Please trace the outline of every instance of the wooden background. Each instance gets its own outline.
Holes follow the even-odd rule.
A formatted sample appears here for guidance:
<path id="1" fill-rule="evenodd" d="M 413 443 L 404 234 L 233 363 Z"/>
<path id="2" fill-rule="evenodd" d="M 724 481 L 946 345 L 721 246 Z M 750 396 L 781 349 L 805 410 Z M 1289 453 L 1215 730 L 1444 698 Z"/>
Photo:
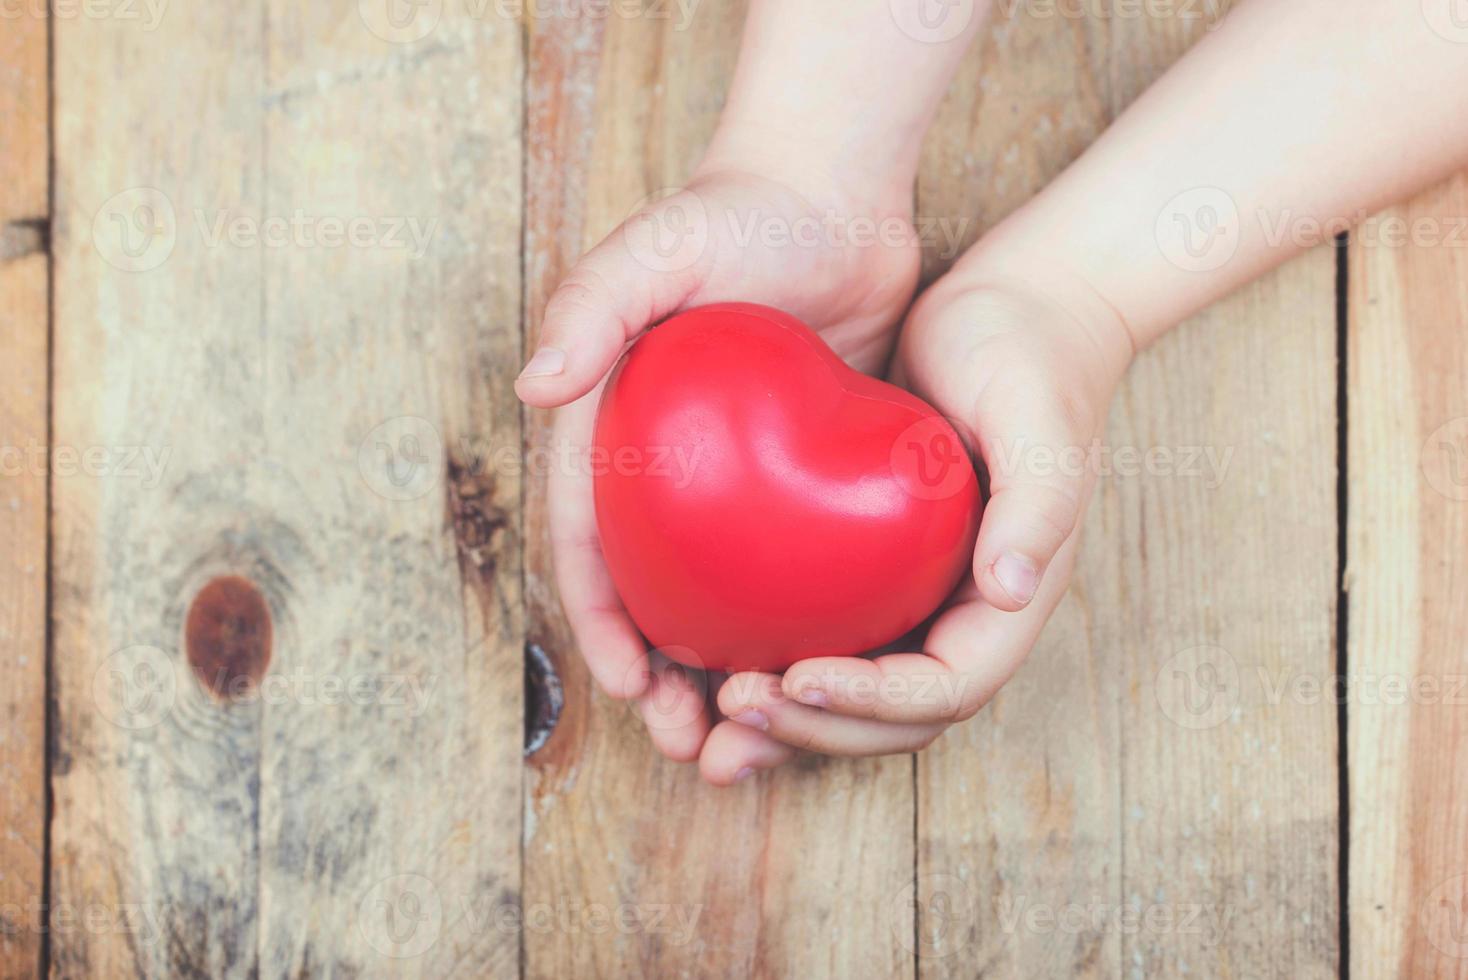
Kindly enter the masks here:
<path id="1" fill-rule="evenodd" d="M 46 19 L 31 2 L 0 23 L 0 444 L 7 452 L 0 491 L 0 975 L 11 976 L 527 976 L 1468 977 L 1468 605 L 1461 601 L 1468 535 L 1468 250 L 1426 246 L 1319 248 L 1206 312 L 1139 359 L 1110 416 L 1110 445 L 1230 453 L 1221 482 L 1179 473 L 1103 479 L 1076 583 L 1025 669 L 988 710 L 919 756 L 860 761 L 808 759 L 723 792 L 653 755 L 633 711 L 594 694 L 558 613 L 547 543 L 542 468 L 520 466 L 518 449 L 547 443 L 546 418 L 520 410 L 510 386 L 555 281 L 644 196 L 687 175 L 715 123 L 736 51 L 741 4 L 575 6 L 581 16 L 518 16 L 519 4 L 428 0 L 393 21 L 375 0 L 150 5 L 119 1 Z M 1188 17 L 1048 16 L 1002 3 L 931 133 L 916 195 L 920 216 L 969 220 L 968 241 L 1043 186 L 1209 26 Z M 213 232 L 295 214 L 432 226 L 426 248 L 338 246 Z M 1409 219 L 1468 216 L 1468 180 L 1460 178 L 1396 209 Z M 542 747 L 524 757 L 525 727 L 561 698 L 559 721 Z"/>

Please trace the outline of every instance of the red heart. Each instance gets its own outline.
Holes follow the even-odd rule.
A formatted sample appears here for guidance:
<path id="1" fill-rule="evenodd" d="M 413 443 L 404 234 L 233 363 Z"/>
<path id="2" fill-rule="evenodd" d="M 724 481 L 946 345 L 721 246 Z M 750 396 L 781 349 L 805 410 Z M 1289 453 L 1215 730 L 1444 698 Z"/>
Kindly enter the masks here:
<path id="1" fill-rule="evenodd" d="M 687 311 L 655 327 L 631 347 L 613 372 L 599 404 L 592 461 L 601 544 L 612 578 L 631 616 L 649 641 L 675 660 L 703 669 L 777 671 L 808 657 L 865 653 L 905 634 L 931 614 L 968 570 L 982 508 L 974 470 L 955 431 L 935 410 L 910 393 L 852 370 L 805 324 L 777 310 L 750 304 L 720 304 Z"/>

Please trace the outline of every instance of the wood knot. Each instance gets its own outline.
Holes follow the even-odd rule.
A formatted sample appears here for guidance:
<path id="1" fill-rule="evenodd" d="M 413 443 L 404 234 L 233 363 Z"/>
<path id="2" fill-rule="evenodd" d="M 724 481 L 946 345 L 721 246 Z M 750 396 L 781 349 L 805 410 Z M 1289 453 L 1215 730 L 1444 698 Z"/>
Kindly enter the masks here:
<path id="1" fill-rule="evenodd" d="M 498 548 L 497 536 L 508 527 L 509 517 L 496 500 L 496 482 L 494 476 L 451 457 L 448 461 L 447 506 L 462 569 L 466 571 L 472 569 L 481 587 L 490 587 L 494 576 Z"/>
<path id="2" fill-rule="evenodd" d="M 257 587 L 245 578 L 232 575 L 214 578 L 201 588 L 189 607 L 185 624 L 185 644 L 188 660 L 199 682 L 219 700 L 238 700 L 252 692 L 266 672 L 272 653 L 272 623 L 267 602 Z"/>

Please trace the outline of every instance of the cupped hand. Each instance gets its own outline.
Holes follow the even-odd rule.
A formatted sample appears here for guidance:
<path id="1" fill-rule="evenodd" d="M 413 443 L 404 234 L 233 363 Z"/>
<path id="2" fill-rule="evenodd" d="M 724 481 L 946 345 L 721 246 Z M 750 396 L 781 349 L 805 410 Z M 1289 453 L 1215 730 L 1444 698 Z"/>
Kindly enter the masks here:
<path id="1" fill-rule="evenodd" d="M 893 378 L 947 415 L 987 473 L 988 494 L 975 549 L 972 570 L 932 622 L 921 652 L 805 660 L 782 675 L 747 673 L 732 676 L 718 693 L 718 708 L 737 723 L 791 747 L 836 755 L 879 755 L 923 749 L 951 724 L 972 717 L 1017 670 L 1066 590 L 1076 557 L 1078 528 L 1095 481 L 1095 454 L 1111 394 L 1134 354 L 1127 327 L 1100 297 L 1082 286 L 1048 288 L 1013 278 L 990 278 L 962 263 L 925 293 L 908 318 L 893 367 Z M 749 765 L 734 746 L 718 760 L 717 772 Z"/>
<path id="2" fill-rule="evenodd" d="M 534 407 L 558 407 L 553 430 L 555 465 L 548 477 L 548 502 L 554 561 L 564 611 L 583 656 L 598 685 L 613 698 L 636 700 L 655 746 L 667 757 L 684 762 L 701 757 L 705 777 L 720 785 L 784 761 L 793 752 L 787 744 L 755 729 L 726 722 L 714 726 L 705 700 L 705 678 L 657 655 L 652 656 L 617 594 L 602 554 L 593 505 L 591 441 L 597 403 L 608 372 L 627 345 L 649 326 L 683 309 L 723 301 L 761 302 L 805 320 L 850 365 L 869 374 L 881 371 L 889 359 L 897 327 L 916 286 L 920 256 L 905 186 L 874 193 L 844 187 L 833 175 L 782 166 L 780 174 L 725 164 L 698 174 L 686 187 L 643 206 L 578 262 L 548 301 L 536 351 L 515 384 L 520 399 Z"/>

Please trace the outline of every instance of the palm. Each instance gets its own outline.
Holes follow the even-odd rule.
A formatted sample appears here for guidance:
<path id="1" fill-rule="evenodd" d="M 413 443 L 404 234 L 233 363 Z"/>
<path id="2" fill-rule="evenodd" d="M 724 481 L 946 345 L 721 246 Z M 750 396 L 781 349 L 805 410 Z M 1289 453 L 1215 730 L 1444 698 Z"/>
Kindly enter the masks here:
<path id="1" fill-rule="evenodd" d="M 624 274 L 655 280 L 670 292 L 643 312 L 655 320 L 681 309 L 723 301 L 755 302 L 779 308 L 806 321 L 855 369 L 874 374 L 883 370 L 918 276 L 919 250 L 906 216 L 856 209 L 839 199 L 811 200 L 784 185 L 754 175 L 724 172 L 694 182 L 688 189 L 637 214 L 598 249 L 619 249 Z M 696 757 L 710 730 L 699 680 L 677 671 L 660 670 L 647 683 L 645 646 L 622 606 L 605 565 L 596 528 L 589 467 L 576 466 L 553 472 L 548 489 L 561 595 L 590 670 L 604 689 L 618 697 L 647 692 L 641 707 L 654 741 L 665 754 L 680 760 Z M 589 392 L 557 412 L 556 443 L 581 451 L 590 444 L 602 381 Z M 861 228 L 886 228 L 876 240 L 852 241 Z M 745 739 L 754 734 L 726 730 L 725 738 Z M 679 253 L 682 239 L 692 244 Z"/>

